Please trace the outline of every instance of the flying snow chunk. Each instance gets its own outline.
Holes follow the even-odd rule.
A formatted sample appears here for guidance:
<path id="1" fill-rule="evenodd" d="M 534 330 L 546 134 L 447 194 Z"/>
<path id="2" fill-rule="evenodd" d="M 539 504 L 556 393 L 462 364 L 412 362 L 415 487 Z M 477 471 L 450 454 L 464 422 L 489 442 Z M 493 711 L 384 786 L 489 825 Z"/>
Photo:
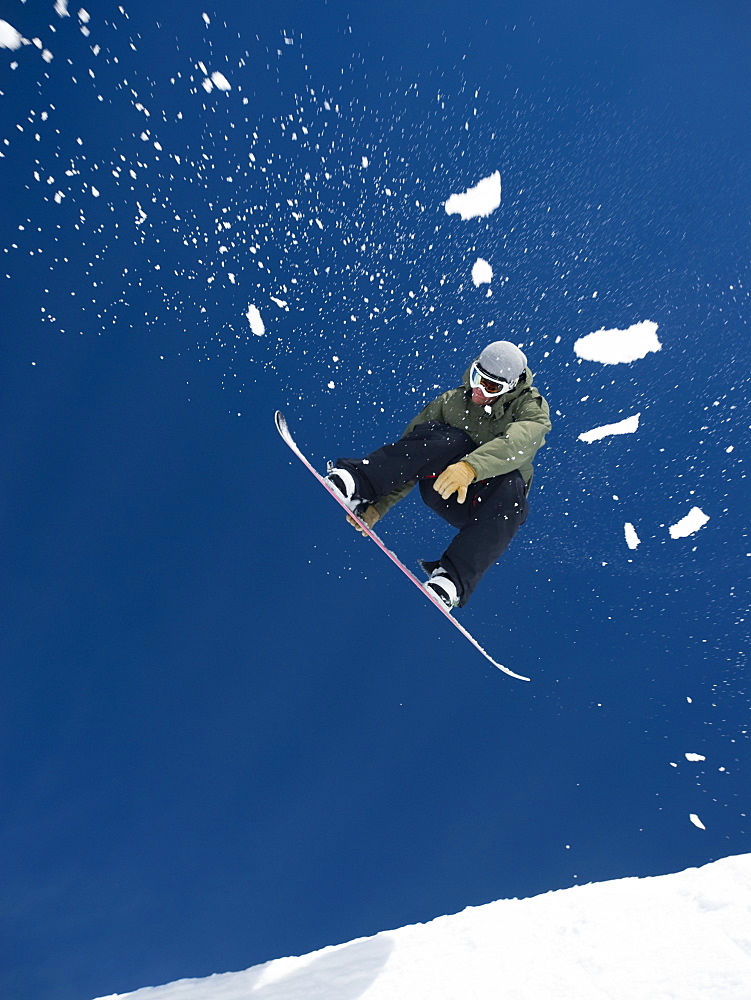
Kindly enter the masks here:
<path id="1" fill-rule="evenodd" d="M 661 350 L 662 346 L 656 334 L 659 325 L 649 320 L 631 326 L 624 330 L 616 329 L 608 330 L 602 329 L 578 339 L 574 345 L 574 351 L 581 359 L 607 364 L 630 363 L 643 358 L 649 353 Z"/>
<path id="2" fill-rule="evenodd" d="M 14 27 L 4 20 L 0 20 L 0 47 L 14 50 L 20 48 L 23 42 L 22 36 Z"/>
<path id="3" fill-rule="evenodd" d="M 688 514 L 675 524 L 669 527 L 670 536 L 674 539 L 689 536 L 697 532 L 702 526 L 708 522 L 710 518 L 699 507 L 692 507 Z"/>
<path id="4" fill-rule="evenodd" d="M 225 76 L 220 72 L 216 71 L 211 74 L 211 81 L 216 88 L 225 92 L 231 90 L 231 85 Z"/>
<path id="5" fill-rule="evenodd" d="M 248 308 L 246 315 L 252 332 L 257 336 L 263 336 L 265 333 L 265 327 L 259 311 L 255 305 L 251 304 Z"/>
<path id="6" fill-rule="evenodd" d="M 501 203 L 501 179 L 500 172 L 496 171 L 473 187 L 468 189 L 464 193 L 451 195 L 444 205 L 447 214 L 459 214 L 463 220 L 478 217 L 485 217 L 491 214 Z"/>
<path id="7" fill-rule="evenodd" d="M 472 268 L 472 279 L 475 286 L 478 287 L 482 284 L 490 284 L 493 277 L 493 270 L 491 265 L 484 259 L 478 258 Z"/>
<path id="8" fill-rule="evenodd" d="M 697 814 L 691 813 L 689 816 L 690 822 L 699 829 L 706 830 L 705 826 L 698 816 Z"/>
<path id="9" fill-rule="evenodd" d="M 706 761 L 706 757 L 700 754 L 690 752 L 686 752 L 684 755 L 686 760 L 690 762 L 701 762 Z"/>
<path id="10" fill-rule="evenodd" d="M 626 543 L 630 550 L 636 550 L 641 541 L 632 523 L 626 522 L 624 525 L 624 531 Z"/>
<path id="11" fill-rule="evenodd" d="M 54 7 L 55 12 L 61 17 L 65 17 L 69 16 L 68 5 L 68 0 L 56 0 Z"/>
<path id="12" fill-rule="evenodd" d="M 578 439 L 586 443 L 590 443 L 608 436 L 625 434 L 635 432 L 638 428 L 639 424 L 640 412 L 619 422 L 594 428 L 579 435 Z"/>

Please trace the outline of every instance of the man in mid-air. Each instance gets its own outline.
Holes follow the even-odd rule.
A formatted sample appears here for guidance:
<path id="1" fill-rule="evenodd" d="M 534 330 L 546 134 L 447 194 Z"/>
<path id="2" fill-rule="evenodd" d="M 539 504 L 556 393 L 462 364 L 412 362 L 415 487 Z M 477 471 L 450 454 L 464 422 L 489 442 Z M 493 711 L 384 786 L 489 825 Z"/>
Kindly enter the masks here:
<path id="1" fill-rule="evenodd" d="M 418 483 L 423 501 L 459 531 L 438 561 L 421 561 L 429 577 L 425 585 L 449 608 L 464 607 L 484 573 L 501 556 L 528 515 L 527 496 L 533 475 L 532 459 L 551 428 L 548 404 L 533 385 L 533 377 L 522 350 L 508 341 L 496 341 L 485 347 L 464 374 L 462 386 L 445 392 L 426 406 L 410 423 L 401 439 L 378 449 L 361 459 L 340 458 L 329 470 L 327 479 L 343 496 L 351 510 L 370 528 Z"/>

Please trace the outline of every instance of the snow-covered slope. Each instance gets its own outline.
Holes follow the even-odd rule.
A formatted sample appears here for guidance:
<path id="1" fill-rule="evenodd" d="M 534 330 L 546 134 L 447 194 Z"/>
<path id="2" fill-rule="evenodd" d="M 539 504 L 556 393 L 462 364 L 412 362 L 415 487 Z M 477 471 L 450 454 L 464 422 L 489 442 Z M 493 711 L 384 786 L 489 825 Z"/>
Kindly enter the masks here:
<path id="1" fill-rule="evenodd" d="M 120 995 L 131 1000 L 423 1000 L 723 1000 L 751 1000 L 751 853 L 723 859 L 701 868 L 658 877 L 626 879 L 574 887 L 523 900 L 503 900 L 320 951 L 302 957 L 279 959 L 244 971 L 179 982 Z"/>

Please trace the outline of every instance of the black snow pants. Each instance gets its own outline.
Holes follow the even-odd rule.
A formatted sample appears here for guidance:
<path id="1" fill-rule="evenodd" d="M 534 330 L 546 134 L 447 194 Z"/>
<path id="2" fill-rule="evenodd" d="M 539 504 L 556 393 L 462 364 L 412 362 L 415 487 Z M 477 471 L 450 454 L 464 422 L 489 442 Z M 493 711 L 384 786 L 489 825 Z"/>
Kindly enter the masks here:
<path id="1" fill-rule="evenodd" d="M 370 504 L 409 481 L 417 478 L 423 501 L 450 524 L 459 530 L 441 557 L 440 564 L 457 586 L 460 607 L 465 605 L 482 576 L 507 548 L 516 532 L 526 519 L 529 511 L 523 477 L 516 471 L 473 483 L 468 488 L 466 501 L 459 505 L 455 494 L 445 501 L 434 488 L 435 478 L 449 465 L 461 460 L 477 447 L 470 436 L 460 429 L 433 421 L 415 426 L 412 432 L 394 443 L 383 446 L 362 459 L 339 459 L 335 465 L 348 469 L 356 479 L 358 495 Z"/>

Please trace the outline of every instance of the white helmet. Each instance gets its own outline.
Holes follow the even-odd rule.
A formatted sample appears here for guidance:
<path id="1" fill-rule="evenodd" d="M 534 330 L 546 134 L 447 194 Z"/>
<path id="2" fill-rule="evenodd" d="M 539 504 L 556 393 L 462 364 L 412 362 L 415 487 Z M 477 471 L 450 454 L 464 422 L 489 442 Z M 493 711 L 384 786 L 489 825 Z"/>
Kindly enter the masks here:
<path id="1" fill-rule="evenodd" d="M 489 344 L 472 364 L 470 372 L 470 382 L 473 389 L 481 387 L 485 396 L 496 397 L 504 394 L 515 388 L 527 365 L 527 359 L 523 352 L 512 343 L 505 341 L 498 341 Z"/>

